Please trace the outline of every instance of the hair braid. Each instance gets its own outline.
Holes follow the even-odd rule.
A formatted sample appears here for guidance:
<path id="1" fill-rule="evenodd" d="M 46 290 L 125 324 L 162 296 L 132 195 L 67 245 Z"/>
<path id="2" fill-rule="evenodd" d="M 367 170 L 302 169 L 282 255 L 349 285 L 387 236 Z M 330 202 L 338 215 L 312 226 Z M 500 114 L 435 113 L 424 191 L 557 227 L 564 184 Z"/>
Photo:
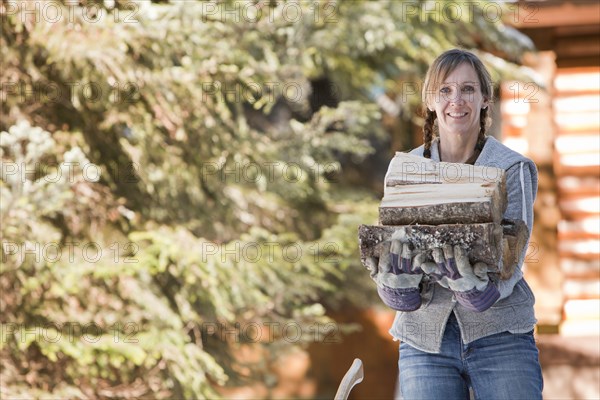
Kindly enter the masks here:
<path id="1" fill-rule="evenodd" d="M 486 127 L 488 116 L 487 118 L 488 107 L 486 107 L 481 109 L 480 114 L 480 128 L 477 142 L 475 148 L 477 151 L 481 152 L 483 149 L 485 142 L 485 137 Z"/>
<path id="2" fill-rule="evenodd" d="M 426 111 L 425 125 L 424 123 L 423 130 L 424 149 L 423 156 L 426 158 L 431 158 L 431 150 L 430 150 L 433 138 L 433 125 L 436 118 L 436 112 L 428 109 Z"/>

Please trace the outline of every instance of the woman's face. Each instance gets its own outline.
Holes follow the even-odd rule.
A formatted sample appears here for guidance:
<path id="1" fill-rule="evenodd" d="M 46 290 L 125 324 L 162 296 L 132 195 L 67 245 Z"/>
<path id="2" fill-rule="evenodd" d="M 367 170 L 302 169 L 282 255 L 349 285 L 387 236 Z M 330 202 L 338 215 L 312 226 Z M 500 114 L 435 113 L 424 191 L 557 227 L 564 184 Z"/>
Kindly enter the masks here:
<path id="1" fill-rule="evenodd" d="M 484 99 L 477 74 L 471 65 L 467 63 L 462 63 L 446 77 L 443 83 L 433 89 L 433 93 L 428 96 L 427 107 L 436 112 L 440 136 L 449 135 L 456 135 L 466 137 L 473 135 L 477 136 L 480 128 L 480 110 L 488 105 L 488 99 Z"/>

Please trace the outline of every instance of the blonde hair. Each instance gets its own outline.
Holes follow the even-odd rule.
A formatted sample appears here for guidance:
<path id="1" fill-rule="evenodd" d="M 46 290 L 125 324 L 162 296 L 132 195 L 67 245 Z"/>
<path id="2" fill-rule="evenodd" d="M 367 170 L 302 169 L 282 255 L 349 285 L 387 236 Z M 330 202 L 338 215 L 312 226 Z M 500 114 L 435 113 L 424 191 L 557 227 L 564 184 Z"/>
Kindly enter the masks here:
<path id="1" fill-rule="evenodd" d="M 425 79 L 422 90 L 422 98 L 424 103 L 425 121 L 423 128 L 424 154 L 425 158 L 431 158 L 431 153 L 430 149 L 434 136 L 434 124 L 437 117 L 435 111 L 428 110 L 427 103 L 431 96 L 437 93 L 437 86 L 447 78 L 447 76 L 459 66 L 465 63 L 471 66 L 475 71 L 478 77 L 483 97 L 489 101 L 493 100 L 493 88 L 490 74 L 481 61 L 476 55 L 468 51 L 460 49 L 453 49 L 445 52 L 436 58 L 428 70 Z M 478 151 L 482 150 L 485 140 L 485 133 L 487 124 L 491 119 L 489 117 L 488 107 L 480 110 L 480 129 L 476 147 Z"/>

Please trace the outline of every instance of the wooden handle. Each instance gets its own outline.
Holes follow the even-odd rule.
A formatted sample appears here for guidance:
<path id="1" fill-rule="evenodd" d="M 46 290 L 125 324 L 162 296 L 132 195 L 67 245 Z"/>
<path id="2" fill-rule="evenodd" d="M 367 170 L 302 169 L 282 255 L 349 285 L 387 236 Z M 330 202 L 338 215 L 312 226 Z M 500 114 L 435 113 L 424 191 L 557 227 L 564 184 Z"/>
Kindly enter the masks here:
<path id="1" fill-rule="evenodd" d="M 353 363 L 344 376 L 341 382 L 335 395 L 334 400 L 346 400 L 354 386 L 362 381 L 364 377 L 363 367 L 363 363 L 360 359 L 356 358 Z"/>

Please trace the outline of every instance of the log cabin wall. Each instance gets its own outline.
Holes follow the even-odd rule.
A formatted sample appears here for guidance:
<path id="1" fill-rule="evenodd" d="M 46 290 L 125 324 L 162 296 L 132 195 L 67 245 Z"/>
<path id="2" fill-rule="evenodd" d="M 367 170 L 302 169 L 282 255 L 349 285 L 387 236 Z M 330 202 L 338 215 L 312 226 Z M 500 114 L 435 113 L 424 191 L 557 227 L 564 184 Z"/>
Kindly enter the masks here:
<path id="1" fill-rule="evenodd" d="M 600 294 L 600 224 L 599 211 L 600 199 L 598 192 L 600 185 L 599 163 L 600 95 L 600 69 L 596 67 L 572 67 L 559 69 L 553 85 L 556 93 L 553 103 L 557 133 L 555 141 L 554 164 L 557 177 L 559 201 L 562 218 L 558 225 L 559 253 L 561 270 L 563 274 L 563 288 L 564 304 L 561 331 L 564 335 L 598 334 L 600 327 L 598 319 Z"/>
<path id="2" fill-rule="evenodd" d="M 514 26 L 531 38 L 539 51 L 525 61 L 542 76 L 547 86 L 545 91 L 528 82 L 503 82 L 501 89 L 502 107 L 502 136 L 505 143 L 531 157 L 537 163 L 540 173 L 539 191 L 535 206 L 535 226 L 526 262 L 526 275 L 537 296 L 536 308 L 540 331 L 558 331 L 564 336 L 600 335 L 600 57 L 600 3 L 596 1 L 520 1 L 521 15 L 529 17 L 514 21 Z"/>
<path id="3" fill-rule="evenodd" d="M 561 286 L 563 277 L 559 267 L 557 226 L 561 218 L 558 201 L 555 172 L 553 166 L 553 142 L 556 128 L 553 122 L 551 83 L 556 70 L 554 53 L 546 52 L 529 57 L 528 62 L 540 75 L 549 90 L 543 90 L 537 85 L 530 82 L 504 81 L 500 86 L 501 141 L 511 148 L 533 159 L 538 168 L 538 192 L 534 207 L 534 228 L 525 260 L 524 270 L 526 277 L 536 296 L 536 312 L 539 331 L 557 332 L 561 319 L 563 303 Z"/>

